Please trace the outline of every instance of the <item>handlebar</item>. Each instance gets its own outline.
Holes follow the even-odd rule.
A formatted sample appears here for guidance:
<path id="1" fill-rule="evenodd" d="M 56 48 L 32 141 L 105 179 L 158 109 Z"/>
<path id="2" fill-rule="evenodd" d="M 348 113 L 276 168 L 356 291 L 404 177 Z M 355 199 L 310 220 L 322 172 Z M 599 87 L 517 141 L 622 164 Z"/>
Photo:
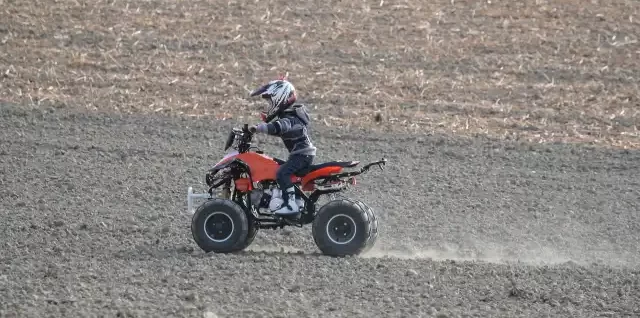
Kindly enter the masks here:
<path id="1" fill-rule="evenodd" d="M 232 146 L 237 137 L 241 137 L 239 146 L 244 148 L 246 144 L 250 144 L 253 134 L 249 129 L 249 125 L 245 123 L 241 128 L 233 127 L 230 132 L 224 147 L 225 151 Z"/>
<path id="2" fill-rule="evenodd" d="M 237 135 L 250 134 L 252 134 L 250 130 L 249 131 L 249 126 L 248 124 L 244 124 L 241 128 L 233 127 L 231 131 Z"/>

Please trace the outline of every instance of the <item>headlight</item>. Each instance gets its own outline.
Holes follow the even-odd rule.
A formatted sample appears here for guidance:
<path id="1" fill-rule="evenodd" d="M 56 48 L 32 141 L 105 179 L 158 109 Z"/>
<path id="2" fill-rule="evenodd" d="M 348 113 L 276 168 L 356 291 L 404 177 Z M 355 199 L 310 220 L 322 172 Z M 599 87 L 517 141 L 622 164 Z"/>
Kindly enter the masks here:
<path id="1" fill-rule="evenodd" d="M 210 170 L 205 176 L 205 181 L 208 186 L 212 186 L 217 180 L 224 178 L 226 174 L 230 171 L 230 167 L 226 167 L 226 168 L 220 170 L 214 169 Z"/>

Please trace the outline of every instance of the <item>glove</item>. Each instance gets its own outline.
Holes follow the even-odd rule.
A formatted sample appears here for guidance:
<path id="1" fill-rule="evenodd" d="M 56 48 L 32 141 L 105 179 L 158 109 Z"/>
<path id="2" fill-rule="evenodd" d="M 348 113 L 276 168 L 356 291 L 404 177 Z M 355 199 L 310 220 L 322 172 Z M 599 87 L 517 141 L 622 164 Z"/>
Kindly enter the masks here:
<path id="1" fill-rule="evenodd" d="M 255 124 L 254 126 L 250 126 L 249 128 L 249 132 L 252 132 L 250 133 L 255 134 L 257 131 L 257 127 Z"/>

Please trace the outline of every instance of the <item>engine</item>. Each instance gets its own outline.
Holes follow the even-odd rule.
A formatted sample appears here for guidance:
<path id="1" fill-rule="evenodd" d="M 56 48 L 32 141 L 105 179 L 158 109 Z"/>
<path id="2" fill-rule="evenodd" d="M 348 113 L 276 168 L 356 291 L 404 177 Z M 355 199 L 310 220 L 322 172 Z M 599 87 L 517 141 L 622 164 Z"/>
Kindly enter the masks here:
<path id="1" fill-rule="evenodd" d="M 253 189 L 250 195 L 251 201 L 258 209 L 268 209 L 269 211 L 273 211 L 279 209 L 284 202 L 282 198 L 282 192 L 277 186 L 272 186 L 267 189 Z M 296 196 L 296 202 L 300 207 L 304 207 L 304 200 L 302 200 Z"/>
<path id="2" fill-rule="evenodd" d="M 265 207 L 263 200 L 267 202 L 270 200 L 271 195 L 264 190 L 262 189 L 255 189 L 251 191 L 250 197 L 252 204 L 259 208 Z"/>
<path id="3" fill-rule="evenodd" d="M 267 189 L 256 189 L 252 191 L 250 195 L 251 197 L 251 201 L 256 207 L 260 209 L 265 208 L 270 208 L 274 206 L 277 208 L 282 202 L 281 195 L 281 190 L 273 186 Z"/>

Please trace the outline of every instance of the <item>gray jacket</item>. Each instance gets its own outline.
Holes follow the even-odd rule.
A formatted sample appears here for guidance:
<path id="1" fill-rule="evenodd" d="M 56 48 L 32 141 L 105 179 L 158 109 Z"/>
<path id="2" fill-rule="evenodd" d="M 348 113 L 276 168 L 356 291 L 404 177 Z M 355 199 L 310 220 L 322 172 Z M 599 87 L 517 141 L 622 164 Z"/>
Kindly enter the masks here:
<path id="1" fill-rule="evenodd" d="M 258 132 L 280 137 L 291 155 L 296 154 L 316 156 L 316 148 L 313 144 L 309 136 L 309 129 L 310 117 L 304 105 L 299 104 L 295 104 L 282 115 L 281 117 L 270 123 L 262 123 L 256 126 Z"/>

